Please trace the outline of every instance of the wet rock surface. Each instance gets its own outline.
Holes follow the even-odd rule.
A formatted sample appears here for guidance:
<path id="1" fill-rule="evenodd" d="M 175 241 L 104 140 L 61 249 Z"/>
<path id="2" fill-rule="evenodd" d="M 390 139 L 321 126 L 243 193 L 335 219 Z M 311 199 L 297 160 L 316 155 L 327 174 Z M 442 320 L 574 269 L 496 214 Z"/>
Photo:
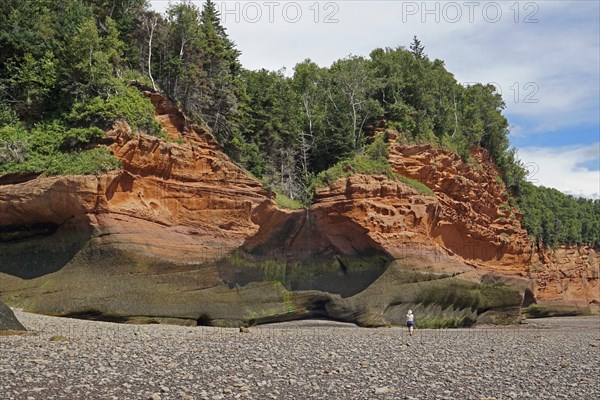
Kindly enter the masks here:
<path id="1" fill-rule="evenodd" d="M 216 399 L 252 398 L 271 399 L 341 398 L 370 399 L 491 399 L 532 398 L 556 399 L 569 398 L 591 399 L 600 396 L 597 378 L 600 374 L 600 319 L 596 317 L 539 319 L 518 327 L 447 330 L 417 330 L 412 338 L 401 328 L 364 329 L 353 325 L 316 320 L 259 326 L 243 334 L 237 329 L 151 325 L 131 325 L 57 318 L 24 313 L 17 310 L 16 315 L 32 333 L 25 335 L 0 337 L 0 391 L 5 399 L 114 398 L 167 399 Z M 56 336 L 64 336 L 66 340 L 50 340 Z"/>

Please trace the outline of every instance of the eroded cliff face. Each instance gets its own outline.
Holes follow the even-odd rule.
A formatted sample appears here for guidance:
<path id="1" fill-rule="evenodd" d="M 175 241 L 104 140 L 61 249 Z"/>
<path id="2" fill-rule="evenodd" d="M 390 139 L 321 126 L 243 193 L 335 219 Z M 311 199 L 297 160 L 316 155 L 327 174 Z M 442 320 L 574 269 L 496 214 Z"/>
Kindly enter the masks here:
<path id="1" fill-rule="evenodd" d="M 521 213 L 509 204 L 508 195 L 488 154 L 481 149 L 471 151 L 477 164 L 463 163 L 457 154 L 425 146 L 412 146 L 402 145 L 397 142 L 397 133 L 391 132 L 390 162 L 396 172 L 422 182 L 434 191 L 440 205 L 429 237 L 451 254 L 456 254 L 479 271 L 489 271 L 502 276 L 523 277 L 529 280 L 525 303 L 534 302 L 555 314 L 599 312 L 600 292 L 598 281 L 600 266 L 598 250 L 586 246 L 560 247 L 556 249 L 547 249 L 534 243 L 520 225 Z"/>
<path id="2" fill-rule="evenodd" d="M 465 164 L 454 154 L 424 146 L 401 146 L 390 133 L 390 162 L 396 172 L 425 183 L 436 195 L 422 195 L 409 184 L 381 177 L 354 175 L 317 191 L 315 205 L 308 210 L 278 210 L 271 193 L 224 155 L 215 139 L 201 127 L 189 123 L 180 111 L 159 94 L 148 93 L 170 140 L 132 132 L 126 124 L 117 124 L 108 134 L 110 149 L 123 164 L 124 169 L 97 176 L 40 177 L 20 183 L 0 185 L 0 252 L 0 299 L 42 313 L 120 320 L 182 322 L 193 324 L 232 325 L 321 316 L 372 326 L 401 323 L 408 307 L 416 311 L 422 326 L 458 325 L 480 322 L 510 322 L 518 319 L 523 294 L 528 290 L 542 301 L 584 297 L 593 302 L 599 274 L 581 264 L 576 271 L 587 271 L 578 290 L 571 285 L 554 294 L 552 287 L 565 265 L 541 261 L 548 268 L 530 275 L 530 266 L 539 261 L 524 231 L 519 227 L 519 214 L 508 205 L 506 194 L 484 152 L 476 154 L 478 165 Z"/>
<path id="3" fill-rule="evenodd" d="M 38 312 L 65 315 L 141 316 L 209 320 L 212 308 L 217 307 L 214 319 L 245 319 L 241 305 L 244 290 L 234 292 L 224 285 L 215 262 L 240 246 L 260 228 L 253 220 L 257 208 L 271 204 L 273 195 L 224 155 L 214 138 L 200 127 L 187 123 L 184 116 L 161 96 L 151 95 L 157 110 L 157 119 L 163 123 L 172 141 L 132 132 L 126 124 L 120 123 L 107 133 L 109 148 L 123 164 L 124 169 L 97 176 L 41 177 L 17 184 L 2 185 L 0 190 L 1 238 L 0 296 L 9 302 Z M 281 303 L 281 290 L 262 296 L 263 306 Z M 259 282 L 246 288 L 250 298 L 261 293 L 261 286 L 274 286 L 268 282 Z"/>
<path id="4" fill-rule="evenodd" d="M 109 147 L 123 164 L 123 170 L 97 176 L 42 177 L 16 185 L 4 185 L 0 194 L 2 209 L 2 224 L 7 232 L 26 231 L 34 225 L 52 226 L 57 229 L 67 225 L 70 230 L 74 225 L 92 228 L 95 236 L 133 246 L 144 245 L 144 251 L 159 258 L 193 261 L 198 254 L 214 259 L 215 248 L 226 251 L 239 247 L 247 237 L 255 233 L 259 227 L 251 221 L 253 209 L 264 202 L 270 203 L 273 195 L 226 157 L 211 137 L 198 134 L 193 126 L 183 132 L 190 140 L 181 144 L 142 134 L 133 134 L 127 124 L 119 123 L 107 135 L 113 142 Z"/>
<path id="5" fill-rule="evenodd" d="M 440 206 L 432 228 L 428 236 L 445 249 L 459 256 L 475 267 L 512 275 L 525 276 L 531 261 L 532 245 L 525 230 L 519 225 L 521 216 L 517 210 L 509 205 L 507 192 L 493 164 L 484 151 L 472 152 L 477 164 L 464 163 L 457 154 L 427 146 L 409 146 L 393 141 L 390 148 L 390 161 L 394 171 L 423 183 L 433 190 Z"/>
<path id="6" fill-rule="evenodd" d="M 559 246 L 555 249 L 540 249 L 535 256 L 530 271 L 534 295 L 538 304 L 549 313 L 561 313 L 561 311 L 572 314 L 592 312 L 598 312 L 600 304 L 600 254 L 598 250 L 587 246 Z"/>

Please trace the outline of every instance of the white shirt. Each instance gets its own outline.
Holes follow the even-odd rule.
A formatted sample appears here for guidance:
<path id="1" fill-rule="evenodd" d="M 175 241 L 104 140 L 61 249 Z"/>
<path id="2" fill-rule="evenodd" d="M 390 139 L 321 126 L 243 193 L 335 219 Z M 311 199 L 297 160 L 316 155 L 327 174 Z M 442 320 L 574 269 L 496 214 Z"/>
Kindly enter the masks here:
<path id="1" fill-rule="evenodd" d="M 413 322 L 414 318 L 414 315 L 412 314 L 407 314 L 406 317 L 407 322 Z"/>

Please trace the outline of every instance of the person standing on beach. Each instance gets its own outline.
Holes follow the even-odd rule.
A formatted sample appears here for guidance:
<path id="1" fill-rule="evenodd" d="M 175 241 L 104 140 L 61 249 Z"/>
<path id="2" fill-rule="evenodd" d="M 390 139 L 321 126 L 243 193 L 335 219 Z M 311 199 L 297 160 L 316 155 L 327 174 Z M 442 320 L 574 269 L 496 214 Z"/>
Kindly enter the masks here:
<path id="1" fill-rule="evenodd" d="M 412 336 L 413 335 L 414 325 L 414 316 L 412 312 L 412 310 L 408 310 L 408 314 L 406 316 L 406 324 L 408 328 L 409 334 L 410 335 Z"/>

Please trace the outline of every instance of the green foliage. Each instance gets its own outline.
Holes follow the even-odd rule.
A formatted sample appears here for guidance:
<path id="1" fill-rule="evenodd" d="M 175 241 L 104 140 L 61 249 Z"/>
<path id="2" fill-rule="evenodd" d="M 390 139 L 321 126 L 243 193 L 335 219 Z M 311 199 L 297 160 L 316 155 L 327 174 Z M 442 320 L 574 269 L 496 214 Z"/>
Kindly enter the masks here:
<path id="1" fill-rule="evenodd" d="M 67 131 L 66 132 L 61 139 L 62 143 L 60 147 L 61 150 L 73 150 L 78 149 L 85 145 L 95 141 L 103 137 L 105 133 L 97 127 L 91 127 L 89 128 L 72 128 Z"/>
<path id="2" fill-rule="evenodd" d="M 24 162 L 29 148 L 27 141 L 21 130 L 12 126 L 6 126 L 0 129 L 0 171 L 8 165 L 12 163 L 20 164 Z"/>
<path id="3" fill-rule="evenodd" d="M 555 189 L 536 186 L 528 182 L 522 183 L 519 206 L 524 215 L 521 224 L 533 238 L 540 240 L 547 246 L 553 247 L 559 244 L 584 244 L 600 246 L 600 200 L 576 198 L 562 193 Z"/>
<path id="4" fill-rule="evenodd" d="M 295 113 L 297 105 L 293 104 L 297 101 L 289 80 L 285 78 L 282 71 L 276 72 L 271 72 L 264 70 L 259 71 L 246 71 L 241 75 L 246 85 L 246 94 L 252 102 L 246 115 L 248 119 L 243 128 L 243 136 L 235 138 L 249 144 L 263 155 L 268 154 L 271 161 L 274 165 L 285 163 L 285 155 L 281 153 L 282 148 L 289 149 L 295 153 L 297 147 L 296 136 L 299 129 L 299 121 Z M 256 168 L 259 178 L 265 175 L 272 175 L 282 168 L 275 168 L 266 165 L 266 159 L 261 159 L 261 168 Z"/>
<path id="5" fill-rule="evenodd" d="M 47 99 L 57 79 L 55 67 L 55 61 L 52 52 L 48 51 L 39 59 L 35 59 L 33 55 L 29 53 L 25 54 L 19 67 L 8 66 L 12 74 L 11 80 L 16 90 L 18 86 L 23 104 L 23 106 L 28 108 L 32 112 L 39 112 L 43 109 L 44 103 Z"/>
<path id="6" fill-rule="evenodd" d="M 20 123 L 19 119 L 14 110 L 5 104 L 0 104 L 0 127 L 13 126 L 18 126 Z"/>
<path id="7" fill-rule="evenodd" d="M 126 46 L 122 39 L 122 32 L 132 33 L 132 14 L 146 3 L 142 0 L 119 2 L 99 0 L 75 0 L 59 1 L 39 0 L 1 2 L 2 28 L 0 32 L 0 46 L 3 50 L 0 56 L 0 147 L 0 174 L 14 173 L 77 174 L 92 174 L 119 167 L 118 162 L 105 148 L 95 148 L 95 143 L 104 136 L 104 130 L 117 120 L 126 120 L 135 128 L 157 134 L 162 127 L 154 120 L 154 110 L 148 99 L 144 98 L 138 90 L 128 86 L 120 76 L 123 70 L 123 51 Z"/>
<path id="8" fill-rule="evenodd" d="M 237 102 L 244 97 L 243 89 L 240 79 L 241 66 L 238 60 L 239 54 L 220 22 L 219 12 L 214 2 L 210 1 L 204 2 L 202 11 L 191 2 L 186 1 L 169 5 L 165 19 L 150 12 L 143 13 L 140 18 L 144 23 L 144 31 L 139 32 L 138 45 L 142 48 L 143 70 L 150 68 L 153 76 L 167 95 L 181 105 L 192 118 L 202 121 L 210 127 L 214 135 L 227 147 L 232 138 L 240 129 L 241 108 Z M 153 34 L 152 46 L 149 46 L 150 31 Z"/>
<path id="9" fill-rule="evenodd" d="M 120 70 L 122 43 L 119 37 L 120 32 L 117 23 L 107 16 L 100 25 L 89 4 L 82 0 L 54 1 L 39 0 L 11 1 L 2 2 L 1 11 L 4 19 L 0 33 L 0 46 L 3 50 L 0 59 L 0 100 L 7 100 L 20 119 L 31 124 L 48 117 L 53 117 L 70 109 L 74 102 L 100 95 L 105 97 L 113 93 L 113 78 Z"/>
<path id="10" fill-rule="evenodd" d="M 86 175 L 102 173 L 113 169 L 117 169 L 121 167 L 120 162 L 114 158 L 106 148 L 102 147 L 96 147 L 89 150 L 76 152 L 64 153 L 57 153 L 50 158 L 45 174 L 48 175 Z"/>
<path id="11" fill-rule="evenodd" d="M 395 180 L 400 180 L 425 195 L 435 196 L 434 192 L 421 182 L 393 172 L 387 160 L 388 151 L 386 142 L 384 137 L 380 137 L 365 149 L 365 155 L 357 154 L 350 158 L 337 163 L 332 167 L 320 173 L 313 179 L 312 186 L 314 188 L 330 185 L 340 178 L 351 176 L 355 174 L 378 175 L 384 175 L 390 179 Z"/>
<path id="12" fill-rule="evenodd" d="M 304 204 L 298 200 L 294 200 L 290 198 L 284 194 L 276 191 L 276 195 L 275 200 L 276 203 L 279 208 L 288 209 L 300 209 L 305 208 Z"/>
<path id="13" fill-rule="evenodd" d="M 413 41 L 410 46 L 410 49 L 412 53 L 416 59 L 424 59 L 426 56 L 424 52 L 424 47 L 421 43 L 421 41 L 417 38 L 416 34 L 413 38 Z"/>
<path id="14" fill-rule="evenodd" d="M 248 143 L 240 133 L 236 132 L 231 140 L 226 146 L 226 150 L 230 157 L 234 160 L 241 163 L 248 171 L 256 177 L 260 179 L 263 175 L 265 170 L 265 158 L 263 157 L 257 144 L 252 142 Z"/>
<path id="15" fill-rule="evenodd" d="M 370 145 L 366 149 L 364 154 L 357 154 L 345 160 L 340 161 L 330 168 L 321 172 L 313 178 L 312 187 L 320 187 L 330 185 L 341 177 L 347 177 L 355 174 L 378 175 L 384 175 L 391 179 L 395 179 L 396 177 L 391 168 L 387 160 L 388 153 L 387 144 L 384 137 L 379 137 Z"/>
<path id="16" fill-rule="evenodd" d="M 95 18 L 91 16 L 82 21 L 76 31 L 67 44 L 67 55 L 71 63 L 64 70 L 68 75 L 68 87 L 75 100 L 81 100 L 97 94 L 111 93 L 111 82 L 113 74 L 114 53 L 119 50 L 109 47 L 116 38 L 110 38 L 106 40 L 101 37 L 97 27 Z M 113 35 L 116 33 L 111 31 Z"/>
<path id="17" fill-rule="evenodd" d="M 354 157 L 364 152 L 365 138 L 370 132 L 370 124 L 385 120 L 388 127 L 396 129 L 413 143 L 423 143 L 446 148 L 459 154 L 467 162 L 471 160 L 470 149 L 475 144 L 487 149 L 496 163 L 507 186 L 512 193 L 518 194 L 524 177 L 524 170 L 509 147 L 508 136 L 508 122 L 502 114 L 504 103 L 494 86 L 477 84 L 465 88 L 446 70 L 443 61 L 429 59 L 424 53 L 424 46 L 415 37 L 410 51 L 403 48 L 373 50 L 369 59 L 353 56 L 338 60 L 330 68 L 320 68 L 308 59 L 296 65 L 291 79 L 281 72 L 276 73 L 263 70 L 254 72 L 247 71 L 242 73 L 247 98 L 241 98 L 242 109 L 247 110 L 242 124 L 245 128 L 242 141 L 256 144 L 262 156 L 260 168 L 256 168 L 255 155 L 250 160 L 259 176 L 268 176 L 271 183 L 292 197 L 298 197 L 307 189 L 308 176 L 322 174 L 321 178 L 343 176 L 339 163 L 356 164 L 360 169 L 384 172 L 384 168 L 365 166 L 364 160 Z"/>
<path id="18" fill-rule="evenodd" d="M 431 196 L 435 196 L 435 193 L 428 187 L 424 184 L 423 183 L 400 174 L 396 174 L 397 178 L 415 189 L 419 192 L 424 195 Z"/>
<path id="19" fill-rule="evenodd" d="M 379 102 L 370 96 L 379 88 L 379 83 L 374 74 L 370 61 L 362 57 L 352 56 L 334 62 L 329 71 L 329 77 L 325 88 L 332 105 L 336 111 L 335 116 L 338 120 L 335 128 L 344 129 L 349 136 L 354 150 L 361 150 L 364 143 L 364 125 L 370 119 L 382 117 L 384 112 Z"/>
<path id="20" fill-rule="evenodd" d="M 88 128 L 67 128 L 61 121 L 55 120 L 45 123 L 40 123 L 30 130 L 19 127 L 9 126 L 0 129 L 0 175 L 15 173 L 44 173 L 47 175 L 94 174 L 121 167 L 119 163 L 106 148 L 98 147 L 86 148 L 97 139 L 104 136 L 104 132 L 96 127 Z"/>
<path id="21" fill-rule="evenodd" d="M 83 102 L 75 104 L 67 118 L 72 123 L 79 126 L 98 126 L 104 129 L 110 128 L 115 121 L 124 120 L 131 126 L 132 130 L 140 130 L 147 133 L 156 135 L 162 132 L 162 126 L 154 117 L 155 111 L 149 99 L 145 98 L 138 89 L 120 84 L 118 92 L 106 99 L 98 96 Z"/>
<path id="22" fill-rule="evenodd" d="M 367 147 L 365 151 L 365 155 L 369 158 L 373 160 L 387 160 L 388 154 L 389 154 L 387 140 L 385 136 L 380 136 L 371 144 Z"/>
<path id="23" fill-rule="evenodd" d="M 355 174 L 378 175 L 384 175 L 391 179 L 394 179 L 394 175 L 389 164 L 386 160 L 374 160 L 365 155 L 357 154 L 351 158 L 340 162 L 327 170 L 323 171 L 316 176 L 313 183 L 313 187 L 321 187 L 330 185 L 340 178 L 351 176 Z"/>
<path id="24" fill-rule="evenodd" d="M 232 158 L 291 198 L 308 198 L 311 178 L 340 162 L 363 152 L 370 124 L 386 119 L 390 125 L 424 143 L 445 143 L 467 158 L 470 145 L 479 143 L 490 151 L 501 169 L 506 183 L 518 190 L 520 169 L 507 152 L 507 124 L 501 112 L 504 105 L 491 86 L 477 85 L 464 89 L 438 60 L 429 60 L 420 41 L 415 37 L 410 51 L 402 48 L 374 50 L 369 58 L 351 56 L 338 60 L 330 68 L 321 68 L 309 60 L 298 63 L 291 78 L 283 72 L 243 71 L 238 60 L 239 54 L 220 22 L 216 4 L 207 0 L 201 10 L 189 1 L 170 5 L 164 17 L 148 10 L 143 0 L 112 2 L 108 0 L 71 0 L 63 2 L 33 1 L 25 2 L 5 1 L 3 21 L 7 27 L 0 35 L 2 47 L 0 85 L 20 120 L 29 125 L 66 114 L 68 122 L 77 127 L 97 126 L 106 130 L 115 120 L 125 119 L 136 129 L 159 135 L 161 129 L 153 119 L 150 104 L 116 77 L 130 77 L 133 69 L 145 77 L 153 76 L 164 91 L 181 105 L 193 119 L 205 121 Z M 385 168 L 368 166 L 359 158 L 354 162 L 360 168 L 385 172 Z"/>

